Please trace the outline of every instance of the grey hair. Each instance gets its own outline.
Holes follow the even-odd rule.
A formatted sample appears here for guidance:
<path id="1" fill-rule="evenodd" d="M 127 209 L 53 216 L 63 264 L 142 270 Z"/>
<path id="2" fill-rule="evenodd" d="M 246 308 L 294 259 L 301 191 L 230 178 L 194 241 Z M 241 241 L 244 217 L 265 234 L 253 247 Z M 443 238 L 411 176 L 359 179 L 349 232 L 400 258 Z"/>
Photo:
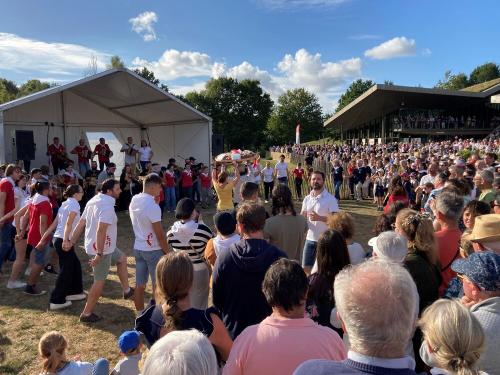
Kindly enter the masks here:
<path id="1" fill-rule="evenodd" d="M 377 256 L 384 260 L 391 261 L 398 263 L 402 263 L 404 259 L 408 252 L 408 248 L 407 239 L 403 236 L 393 231 L 385 231 L 380 234 L 377 238 L 376 243 L 376 248 L 373 249 Z"/>
<path id="2" fill-rule="evenodd" d="M 480 177 L 487 183 L 490 184 L 492 184 L 494 180 L 494 175 L 492 171 L 486 169 L 479 172 Z"/>
<path id="3" fill-rule="evenodd" d="M 464 205 L 464 197 L 456 193 L 452 192 L 445 191 L 438 195 L 436 202 L 436 210 L 442 214 L 448 219 L 458 221 L 462 214 Z"/>
<path id="4" fill-rule="evenodd" d="M 408 271 L 400 265 L 380 259 L 375 259 L 355 266 L 346 268 L 339 273 L 335 279 L 334 286 L 334 292 L 337 309 L 340 317 L 344 323 L 353 350 L 361 354 L 377 357 L 403 356 L 406 348 L 414 332 L 418 313 L 418 304 L 419 298 L 416 286 Z"/>
<path id="5" fill-rule="evenodd" d="M 218 375 L 217 359 L 213 348 L 208 339 L 200 332 L 196 330 L 186 330 L 184 331 L 174 331 L 169 333 L 155 343 L 151 348 L 144 364 L 143 375 Z"/>

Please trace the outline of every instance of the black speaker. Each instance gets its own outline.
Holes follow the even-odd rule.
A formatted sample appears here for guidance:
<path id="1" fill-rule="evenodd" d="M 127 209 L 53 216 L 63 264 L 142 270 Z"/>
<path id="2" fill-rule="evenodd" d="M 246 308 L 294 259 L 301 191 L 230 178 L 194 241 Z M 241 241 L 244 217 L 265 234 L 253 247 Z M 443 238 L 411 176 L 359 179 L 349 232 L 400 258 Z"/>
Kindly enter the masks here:
<path id="1" fill-rule="evenodd" d="M 221 134 L 213 134 L 212 137 L 212 155 L 218 155 L 224 152 L 224 136 Z"/>
<path id="2" fill-rule="evenodd" d="M 17 160 L 35 160 L 35 147 L 33 131 L 16 130 L 15 135 L 16 140 Z"/>

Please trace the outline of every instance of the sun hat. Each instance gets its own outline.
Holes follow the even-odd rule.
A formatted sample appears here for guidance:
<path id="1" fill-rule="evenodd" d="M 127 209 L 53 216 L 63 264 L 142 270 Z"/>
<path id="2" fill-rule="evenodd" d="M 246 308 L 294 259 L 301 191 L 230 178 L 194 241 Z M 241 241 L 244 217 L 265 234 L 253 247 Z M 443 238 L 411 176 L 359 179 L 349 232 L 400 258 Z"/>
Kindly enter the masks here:
<path id="1" fill-rule="evenodd" d="M 500 255 L 490 252 L 476 252 L 465 258 L 455 260 L 451 266 L 452 270 L 467 277 L 470 281 L 487 291 L 496 291 L 500 290 Z"/>
<path id="2" fill-rule="evenodd" d="M 470 234 L 466 235 L 462 235 L 464 239 L 474 242 L 491 242 L 500 241 L 500 214 L 488 214 L 484 215 L 476 216 L 474 227 Z"/>

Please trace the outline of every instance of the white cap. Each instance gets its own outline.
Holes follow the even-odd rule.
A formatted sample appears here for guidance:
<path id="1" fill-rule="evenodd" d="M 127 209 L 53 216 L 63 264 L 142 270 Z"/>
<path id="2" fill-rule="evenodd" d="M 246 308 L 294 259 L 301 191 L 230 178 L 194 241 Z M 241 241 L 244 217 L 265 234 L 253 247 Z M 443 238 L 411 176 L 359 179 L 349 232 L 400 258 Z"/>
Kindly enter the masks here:
<path id="1" fill-rule="evenodd" d="M 393 231 L 387 231 L 379 234 L 379 236 L 371 238 L 368 242 L 369 246 L 373 247 L 374 255 L 384 259 L 399 263 L 403 262 L 404 259 L 408 251 L 406 238 L 400 235 Z"/>

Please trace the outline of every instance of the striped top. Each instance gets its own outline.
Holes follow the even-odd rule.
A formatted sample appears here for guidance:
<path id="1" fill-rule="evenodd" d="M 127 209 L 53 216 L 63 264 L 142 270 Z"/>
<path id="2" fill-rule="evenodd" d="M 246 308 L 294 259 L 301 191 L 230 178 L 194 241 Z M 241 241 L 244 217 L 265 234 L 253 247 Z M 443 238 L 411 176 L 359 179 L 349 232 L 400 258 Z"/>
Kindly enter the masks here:
<path id="1" fill-rule="evenodd" d="M 167 233 L 167 239 L 168 243 L 173 250 L 174 251 L 185 251 L 188 255 L 194 265 L 204 263 L 204 252 L 208 241 L 213 238 L 213 234 L 210 228 L 204 224 L 191 222 L 187 223 L 176 222 Z"/>

